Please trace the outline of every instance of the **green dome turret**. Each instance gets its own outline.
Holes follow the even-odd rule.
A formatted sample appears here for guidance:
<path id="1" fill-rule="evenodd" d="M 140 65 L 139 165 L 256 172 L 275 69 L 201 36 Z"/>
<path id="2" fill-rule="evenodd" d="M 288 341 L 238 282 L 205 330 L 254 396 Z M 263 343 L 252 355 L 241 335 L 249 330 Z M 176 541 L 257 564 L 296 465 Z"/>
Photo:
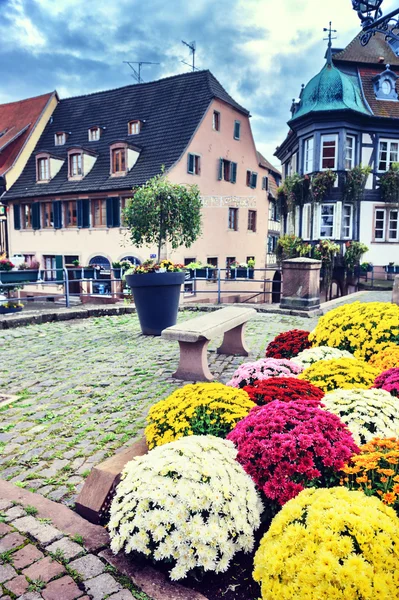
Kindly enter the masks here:
<path id="1" fill-rule="evenodd" d="M 351 110 L 365 114 L 370 114 L 362 99 L 360 88 L 356 75 L 349 75 L 342 72 L 328 61 L 319 74 L 314 77 L 305 87 L 302 92 L 300 100 L 296 105 L 295 109 L 291 122 L 307 114 L 317 112 L 339 110 Z"/>

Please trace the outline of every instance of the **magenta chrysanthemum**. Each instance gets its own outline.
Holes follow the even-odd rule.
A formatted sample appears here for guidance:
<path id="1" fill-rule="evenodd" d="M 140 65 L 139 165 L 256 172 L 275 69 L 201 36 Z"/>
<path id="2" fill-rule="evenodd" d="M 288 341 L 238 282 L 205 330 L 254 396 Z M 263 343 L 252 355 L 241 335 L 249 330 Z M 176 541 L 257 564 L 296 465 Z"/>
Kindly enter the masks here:
<path id="1" fill-rule="evenodd" d="M 392 368 L 385 371 L 375 379 L 373 387 L 374 388 L 384 389 L 394 396 L 399 397 L 399 368 Z"/>

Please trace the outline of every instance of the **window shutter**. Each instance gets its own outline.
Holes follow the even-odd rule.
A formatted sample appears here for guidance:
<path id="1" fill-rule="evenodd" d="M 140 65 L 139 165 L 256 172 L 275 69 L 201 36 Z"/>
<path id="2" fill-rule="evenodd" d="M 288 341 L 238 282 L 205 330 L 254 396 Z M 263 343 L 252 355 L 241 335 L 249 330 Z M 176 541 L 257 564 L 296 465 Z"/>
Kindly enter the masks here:
<path id="1" fill-rule="evenodd" d="M 14 229 L 16 230 L 20 230 L 21 228 L 21 221 L 20 206 L 19 204 L 15 204 L 13 205 L 14 223 Z"/>
<path id="2" fill-rule="evenodd" d="M 230 179 L 231 183 L 236 183 L 237 179 L 237 163 L 233 162 L 231 162 L 231 164 Z"/>
<path id="3" fill-rule="evenodd" d="M 195 158 L 193 154 L 189 153 L 188 156 L 188 173 L 193 174 L 194 172 L 194 162 Z"/>
<path id="4" fill-rule="evenodd" d="M 56 255 L 55 258 L 55 265 L 57 270 L 56 273 L 56 277 L 57 281 L 62 281 L 64 277 L 63 270 L 63 265 L 64 267 L 63 260 L 63 256 L 61 255 Z M 57 204 L 61 204 L 60 202 Z"/>
<path id="5" fill-rule="evenodd" d="M 265 178 L 265 190 L 268 191 L 269 189 L 269 179 L 267 175 Z"/>
<path id="6" fill-rule="evenodd" d="M 37 230 L 40 229 L 40 204 L 37 202 L 32 204 L 32 226 L 33 230 Z"/>
<path id="7" fill-rule="evenodd" d="M 253 172 L 251 176 L 251 186 L 252 188 L 256 188 L 257 184 L 257 173 L 255 173 Z"/>
<path id="8" fill-rule="evenodd" d="M 82 228 L 83 226 L 83 200 L 78 200 L 77 203 L 77 224 L 78 228 Z"/>
<path id="9" fill-rule="evenodd" d="M 113 200 L 113 227 L 120 227 L 120 199 L 119 197 L 115 197 L 111 200 Z"/>
<path id="10" fill-rule="evenodd" d="M 57 229 L 61 229 L 62 227 L 62 208 L 61 201 L 57 201 L 53 202 L 53 208 L 54 224 L 54 228 Z"/>
<path id="11" fill-rule="evenodd" d="M 266 177 L 262 177 L 262 190 L 265 190 L 266 188 Z"/>
<path id="12" fill-rule="evenodd" d="M 218 180 L 222 180 L 223 178 L 223 160 L 222 157 L 219 161 L 219 165 Z"/>
<path id="13" fill-rule="evenodd" d="M 85 228 L 89 228 L 90 226 L 90 201 L 89 199 L 86 199 L 82 200 L 82 227 Z"/>

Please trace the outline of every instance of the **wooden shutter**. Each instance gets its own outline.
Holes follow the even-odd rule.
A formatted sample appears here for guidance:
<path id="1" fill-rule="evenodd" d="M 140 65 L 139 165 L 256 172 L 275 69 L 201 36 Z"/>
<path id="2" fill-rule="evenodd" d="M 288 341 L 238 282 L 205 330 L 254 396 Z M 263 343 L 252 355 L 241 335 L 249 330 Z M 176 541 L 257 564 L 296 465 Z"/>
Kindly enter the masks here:
<path id="1" fill-rule="evenodd" d="M 188 156 L 188 165 L 187 170 L 188 168 L 188 173 L 193 174 L 194 172 L 194 162 L 195 158 L 193 154 L 189 153 Z"/>
<path id="2" fill-rule="evenodd" d="M 113 223 L 113 227 L 120 227 L 120 198 L 115 196 L 112 200 Z"/>
<path id="3" fill-rule="evenodd" d="M 77 201 L 77 220 L 78 228 L 90 228 L 90 200 L 86 199 Z"/>
<path id="4" fill-rule="evenodd" d="M 230 175 L 230 180 L 232 183 L 236 183 L 237 179 L 237 163 L 233 162 L 231 162 Z"/>
<path id="5" fill-rule="evenodd" d="M 32 204 L 32 226 L 33 230 L 37 230 L 40 229 L 40 204 L 41 203 L 37 202 Z"/>
<path id="6" fill-rule="evenodd" d="M 54 201 L 53 204 L 54 227 L 56 229 L 61 229 L 62 227 L 62 205 L 61 201 Z"/>
<path id="7" fill-rule="evenodd" d="M 20 230 L 21 228 L 21 216 L 20 209 L 21 211 L 20 204 L 15 204 L 13 205 L 14 223 L 14 229 L 16 230 Z"/>
<path id="8" fill-rule="evenodd" d="M 56 273 L 56 277 L 57 281 L 62 281 L 64 278 L 63 267 L 64 265 L 63 260 L 63 256 L 61 255 L 56 255 L 55 258 L 55 265 L 57 270 Z M 57 204 L 61 204 L 60 202 Z M 55 216 L 54 219 L 55 221 Z"/>
<path id="9" fill-rule="evenodd" d="M 113 198 L 109 196 L 106 200 L 106 222 L 107 228 L 112 228 L 113 226 Z"/>
<path id="10" fill-rule="evenodd" d="M 257 173 L 253 172 L 251 176 L 251 186 L 252 188 L 256 188 L 257 184 Z"/>
<path id="11" fill-rule="evenodd" d="M 83 226 L 83 202 L 82 200 L 78 200 L 77 203 L 77 224 L 78 228 L 82 228 Z"/>
<path id="12" fill-rule="evenodd" d="M 219 165 L 218 176 L 218 180 L 222 180 L 223 178 L 223 158 L 219 159 Z"/>

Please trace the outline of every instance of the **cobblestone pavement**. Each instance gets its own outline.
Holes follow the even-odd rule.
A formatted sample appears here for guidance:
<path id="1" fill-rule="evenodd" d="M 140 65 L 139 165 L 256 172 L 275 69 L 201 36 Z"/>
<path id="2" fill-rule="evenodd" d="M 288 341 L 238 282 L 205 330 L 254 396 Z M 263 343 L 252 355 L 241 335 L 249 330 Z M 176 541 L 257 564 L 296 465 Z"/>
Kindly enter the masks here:
<path id="1" fill-rule="evenodd" d="M 330 310 L 333 308 L 358 301 L 362 303 L 371 302 L 392 302 L 392 290 L 385 291 L 365 291 L 351 295 L 340 298 L 328 303 L 325 305 L 328 310 Z M 324 304 L 321 305 L 322 310 L 325 310 Z"/>
<path id="2" fill-rule="evenodd" d="M 0 600 L 11 600 L 15 598 L 22 600 L 101 600 L 105 598 L 112 600 L 150 600 L 148 596 L 137 589 L 104 560 L 92 552 L 88 553 L 84 548 L 82 535 L 68 536 L 51 524 L 48 519 L 40 519 L 32 506 L 23 507 L 9 501 L 0 501 Z"/>
<path id="3" fill-rule="evenodd" d="M 136 314 L 54 323 L 49 323 L 0 331 L 2 366 L 0 374 L 0 393 L 16 396 L 11 403 L 0 405 L 0 477 L 27 489 L 72 506 L 92 467 L 120 449 L 129 445 L 142 433 L 148 408 L 158 400 L 165 397 L 183 383 L 170 378 L 178 363 L 178 344 L 151 337 L 141 335 Z M 258 315 L 248 324 L 247 339 L 251 352 L 250 361 L 263 356 L 266 345 L 277 333 L 295 327 L 313 329 L 317 320 L 272 314 Z M 221 381 L 228 381 L 236 367 L 243 362 L 243 357 L 219 356 L 214 352 L 220 340 L 215 340 L 210 346 L 209 356 L 211 369 Z M 180 321 L 195 317 L 197 313 L 187 312 L 179 315 Z"/>

